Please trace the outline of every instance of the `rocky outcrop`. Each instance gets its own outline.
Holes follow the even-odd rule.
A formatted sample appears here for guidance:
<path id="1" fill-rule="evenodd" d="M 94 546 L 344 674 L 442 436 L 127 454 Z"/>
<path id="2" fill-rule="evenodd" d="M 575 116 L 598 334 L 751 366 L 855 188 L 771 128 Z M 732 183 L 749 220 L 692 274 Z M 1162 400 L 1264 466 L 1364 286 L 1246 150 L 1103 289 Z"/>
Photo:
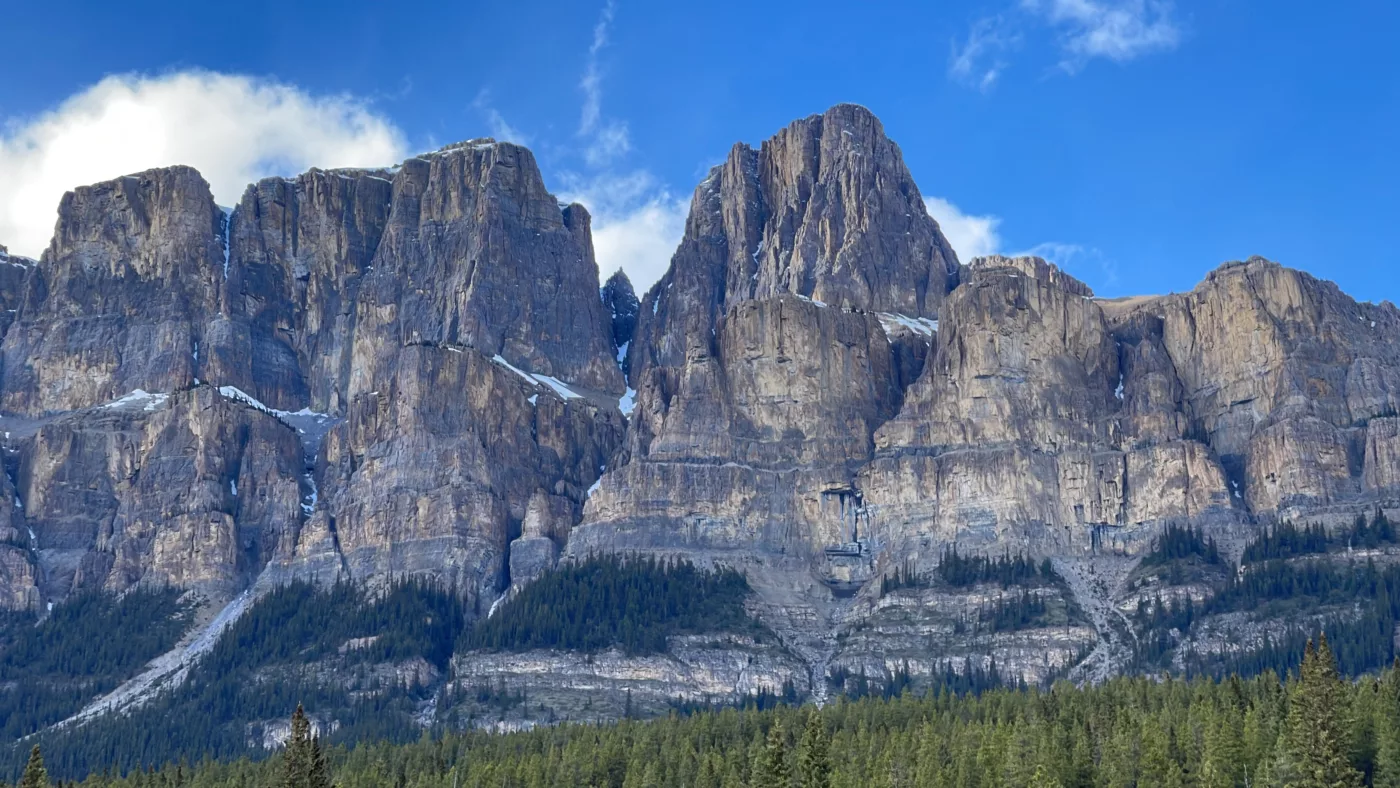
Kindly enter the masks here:
<path id="1" fill-rule="evenodd" d="M 749 636 L 718 635 L 672 637 L 666 654 L 632 657 L 614 649 L 598 654 L 540 651 L 518 654 L 475 652 L 458 655 L 453 662 L 456 690 L 467 698 L 482 691 L 526 695 L 535 709 L 519 709 L 511 715 L 513 724 L 529 727 L 539 721 L 601 721 L 618 719 L 628 714 L 649 715 L 664 714 L 679 703 L 710 704 L 739 704 L 762 692 L 778 696 L 787 687 L 805 696 L 810 689 L 806 665 L 771 642 L 758 642 Z M 458 724 L 479 724 L 500 719 L 493 709 L 474 708 L 469 702 L 453 710 Z"/>
<path id="2" fill-rule="evenodd" d="M 645 297 L 629 358 L 630 380 L 638 391 L 625 454 L 589 501 L 586 525 L 574 535 L 573 549 L 678 545 L 810 552 L 846 537 L 834 506 L 824 508 L 822 490 L 848 485 L 853 467 L 871 456 L 873 430 L 897 412 L 908 380 L 918 373 L 930 336 L 947 290 L 956 277 L 956 257 L 925 209 L 898 151 L 869 111 L 843 104 L 793 124 L 756 150 L 741 143 L 696 189 L 684 237 L 667 273 Z"/>
<path id="3" fill-rule="evenodd" d="M 485 140 L 456 145 L 406 161 L 393 177 L 387 223 L 356 300 L 345 419 L 326 439 L 321 492 L 328 517 L 324 534 L 333 538 L 298 547 L 296 560 L 324 566 L 326 549 L 335 549 L 351 577 L 374 580 L 411 573 L 455 584 L 480 612 L 506 587 L 510 541 L 519 535 L 529 502 L 539 491 L 564 499 L 573 524 L 588 490 L 621 442 L 624 423 L 616 404 L 624 385 L 593 259 L 588 215 L 581 206 L 562 206 L 546 191 L 532 156 L 522 147 Z M 567 526 L 552 537 L 567 538 Z"/>
<path id="4" fill-rule="evenodd" d="M 294 544 L 299 522 L 301 445 L 292 429 L 269 415 L 205 386 L 175 395 L 136 394 L 50 420 L 9 448 L 18 454 L 17 486 L 27 530 L 32 528 L 37 581 L 45 599 L 60 599 L 73 589 L 105 589 L 117 592 L 139 583 L 202 589 L 218 597 L 242 587 L 273 554 Z"/>
<path id="5" fill-rule="evenodd" d="M 232 309 L 247 321 L 252 356 L 258 360 L 248 393 L 272 407 L 294 410 L 307 406 L 320 412 L 341 413 L 345 410 L 359 286 L 370 267 L 389 217 L 392 193 L 391 176 L 387 171 L 341 170 L 312 170 L 293 179 L 269 178 L 250 186 L 232 214 L 230 252 L 234 280 Z"/>
<path id="6" fill-rule="evenodd" d="M 627 368 L 627 353 L 635 332 L 640 313 L 641 305 L 630 280 L 620 268 L 610 276 L 600 291 L 600 296 L 604 304 L 605 312 L 611 315 L 611 326 L 614 345 L 618 348 L 618 360 L 625 372 Z"/>
<path id="7" fill-rule="evenodd" d="M 1132 322 L 1117 335 L 1087 287 L 1040 259 L 991 257 L 972 261 L 945 306 L 937 342 L 921 379 L 908 392 L 901 413 L 875 434 L 880 456 L 861 472 L 861 487 L 890 545 L 932 545 L 935 553 L 951 542 L 986 549 L 1014 549 L 1053 554 L 1108 546 L 1141 548 L 1160 523 L 1197 518 L 1233 519 L 1226 481 L 1206 446 L 1180 439 L 1179 404 L 1170 397 L 1180 389 L 1160 347 L 1160 330 Z"/>
<path id="8" fill-rule="evenodd" d="M 1308 515 L 1342 520 L 1400 497 L 1400 315 L 1392 305 L 1358 304 L 1330 284 L 1259 258 L 1223 266 L 1189 293 L 1108 300 L 1038 257 L 988 257 L 959 264 L 882 125 L 864 108 L 842 105 L 794 123 L 757 148 L 738 144 L 695 190 L 683 238 L 664 277 L 640 300 L 621 271 L 600 290 L 587 210 L 552 197 L 529 150 L 485 139 L 456 144 L 385 169 L 313 171 L 254 183 L 230 212 L 217 207 L 198 172 L 173 166 L 78 189 L 63 198 L 55 238 L 39 262 L 0 255 L 0 401 L 7 475 L 0 482 L 0 608 L 36 609 L 77 589 L 168 583 L 225 598 L 255 581 L 350 578 L 372 585 L 409 574 L 453 585 L 475 616 L 569 556 L 638 549 L 740 567 L 756 591 L 749 604 L 783 640 L 773 644 L 681 640 L 662 658 L 536 654 L 522 661 L 459 654 L 460 677 L 539 691 L 555 682 L 561 714 L 594 685 L 662 707 L 674 698 L 728 700 L 791 680 L 821 698 L 828 666 L 889 673 L 894 656 L 929 676 L 981 655 L 1032 681 L 1060 674 L 1099 637 L 1083 676 L 1104 677 L 1121 661 L 1123 624 L 1098 567 L 1109 557 L 1120 580 L 1166 523 L 1204 528 L 1228 549 L 1265 522 Z M 877 594 L 879 578 L 930 569 L 951 544 L 969 552 L 1034 554 L 1073 574 L 1045 595 L 1066 612 L 1061 623 L 969 641 L 958 627 L 994 590 Z M 1088 614 L 1070 620 L 1071 596 Z"/>
<path id="9" fill-rule="evenodd" d="M 518 368 L 617 396 L 624 390 L 609 323 L 598 294 L 598 272 L 593 257 L 589 214 L 580 205 L 562 206 L 547 191 L 531 153 L 516 145 L 477 139 L 405 161 L 394 177 L 388 220 L 358 301 L 351 393 L 373 391 L 401 347 L 418 345 L 472 347 L 489 358 L 498 355 Z"/>
<path id="10" fill-rule="evenodd" d="M 211 346 L 236 340 L 220 335 L 219 313 L 225 285 L 224 215 L 215 207 L 206 182 L 190 167 L 150 171 L 75 190 L 63 197 L 54 239 L 42 257 L 3 344 L 4 377 L 0 385 L 0 407 L 9 412 L 34 415 L 89 407 L 136 390 L 168 392 L 193 386 L 196 379 L 230 378 L 232 371 L 221 368 L 222 361 L 239 356 L 235 350 L 216 354 Z"/>
<path id="11" fill-rule="evenodd" d="M 479 139 L 411 159 L 393 170 L 322 170 L 255 183 L 232 212 L 217 208 L 197 171 L 184 167 L 156 170 L 77 190 L 64 198 L 55 240 L 39 263 L 0 264 L 0 305 L 18 304 L 5 344 L 0 396 L 27 515 L 24 534 L 6 540 L 4 598 L 10 606 L 32 606 L 33 588 L 50 601 L 85 586 L 121 590 L 142 581 L 200 588 L 225 598 L 269 565 L 272 579 L 351 577 L 374 582 L 413 573 L 453 583 L 472 599 L 493 599 L 506 584 L 508 542 L 519 535 L 529 500 L 544 493 L 559 522 L 537 536 L 561 547 L 589 489 L 622 440 L 623 420 L 615 402 L 624 389 L 609 315 L 601 302 L 587 214 L 580 206 L 561 206 L 547 191 L 528 150 Z"/>

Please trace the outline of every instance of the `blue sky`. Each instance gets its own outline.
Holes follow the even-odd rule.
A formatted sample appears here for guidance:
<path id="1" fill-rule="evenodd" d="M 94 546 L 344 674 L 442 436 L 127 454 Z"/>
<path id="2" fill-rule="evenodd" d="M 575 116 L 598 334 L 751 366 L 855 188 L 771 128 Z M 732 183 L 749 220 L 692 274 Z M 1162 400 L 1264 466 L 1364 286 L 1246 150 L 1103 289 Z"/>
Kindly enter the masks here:
<path id="1" fill-rule="evenodd" d="M 793 119 L 844 101 L 863 103 L 880 116 L 960 252 L 1040 250 L 1105 295 L 1186 290 L 1222 261 L 1261 254 L 1336 281 L 1360 299 L 1380 300 L 1400 295 L 1400 56 L 1394 54 L 1400 4 L 1365 0 L 1335 4 L 1250 0 L 994 0 L 987 2 L 642 2 L 378 3 L 109 4 L 3 1 L 6 65 L 0 76 L 0 242 L 34 255 L 51 230 L 55 192 L 131 169 L 187 161 L 204 170 L 221 202 L 234 202 L 241 183 L 257 175 L 377 161 L 479 135 L 511 137 L 535 150 L 550 188 L 593 209 L 603 268 L 624 264 L 641 280 L 665 268 L 694 185 L 735 141 L 759 142 Z"/>

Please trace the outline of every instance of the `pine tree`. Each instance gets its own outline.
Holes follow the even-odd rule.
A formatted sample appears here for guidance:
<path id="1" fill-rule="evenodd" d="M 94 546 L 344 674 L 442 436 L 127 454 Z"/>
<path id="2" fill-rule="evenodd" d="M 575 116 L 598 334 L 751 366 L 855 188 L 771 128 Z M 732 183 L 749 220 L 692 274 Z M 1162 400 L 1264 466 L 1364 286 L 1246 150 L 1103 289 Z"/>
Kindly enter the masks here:
<path id="1" fill-rule="evenodd" d="M 802 788 L 829 788 L 831 768 L 828 755 L 830 742 L 819 713 L 813 712 L 809 714 L 798 752 L 797 767 L 798 785 Z"/>
<path id="2" fill-rule="evenodd" d="M 310 741 L 310 750 L 307 788 L 332 788 L 332 783 L 330 778 L 329 767 L 324 751 L 320 745 L 319 737 L 313 737 Z"/>
<path id="3" fill-rule="evenodd" d="M 1244 750 L 1238 719 L 1227 710 L 1220 710 L 1215 715 L 1206 732 L 1199 781 L 1202 788 L 1234 788 L 1240 781 Z"/>
<path id="4" fill-rule="evenodd" d="M 283 755 L 280 788 L 330 788 L 329 770 L 318 740 L 312 736 L 310 721 L 305 713 L 302 705 L 298 704 L 291 720 L 290 732 Z"/>
<path id="5" fill-rule="evenodd" d="M 765 745 L 760 751 L 755 763 L 751 784 L 751 788 L 791 788 L 791 775 L 786 755 L 786 747 L 783 733 L 779 725 L 774 724 L 769 731 Z"/>
<path id="6" fill-rule="evenodd" d="M 1376 705 L 1375 727 L 1377 742 L 1376 765 L 1373 784 L 1378 788 L 1400 788 L 1400 657 L 1398 656 L 1378 688 L 1380 696 Z"/>
<path id="7" fill-rule="evenodd" d="M 1168 732 L 1156 716 L 1149 716 L 1144 723 L 1142 731 L 1141 760 L 1142 779 L 1139 784 L 1157 786 L 1164 788 L 1177 788 L 1185 783 L 1180 765 L 1172 756 Z"/>
<path id="8" fill-rule="evenodd" d="M 1306 645 L 1303 660 L 1289 706 L 1286 754 L 1290 784 L 1306 788 L 1350 788 L 1361 785 L 1362 777 L 1350 764 L 1345 690 L 1326 639 L 1323 635 L 1315 648 L 1310 640 Z"/>
<path id="9" fill-rule="evenodd" d="M 49 788 L 50 784 L 39 745 L 35 745 L 32 749 L 29 759 L 17 788 Z"/>

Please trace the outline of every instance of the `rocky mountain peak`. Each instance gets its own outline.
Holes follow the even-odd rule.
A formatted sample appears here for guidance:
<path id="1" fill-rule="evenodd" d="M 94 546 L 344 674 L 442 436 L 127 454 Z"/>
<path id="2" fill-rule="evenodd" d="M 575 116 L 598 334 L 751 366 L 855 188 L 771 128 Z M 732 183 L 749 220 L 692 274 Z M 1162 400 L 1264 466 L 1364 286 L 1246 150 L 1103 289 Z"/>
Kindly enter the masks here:
<path id="1" fill-rule="evenodd" d="M 611 321 L 613 341 L 619 352 L 619 363 L 625 363 L 625 358 L 634 334 L 640 313 L 641 305 L 630 280 L 622 269 L 618 269 L 608 279 L 599 292 L 606 310 L 611 316 Z"/>
<path id="2" fill-rule="evenodd" d="M 1035 256 L 1008 257 L 999 255 L 992 255 L 972 259 L 965 267 L 966 278 L 975 279 L 1002 274 L 1028 277 L 1046 285 L 1059 289 L 1071 294 L 1091 298 L 1094 292 L 1087 285 L 1064 272 L 1054 264 Z"/>

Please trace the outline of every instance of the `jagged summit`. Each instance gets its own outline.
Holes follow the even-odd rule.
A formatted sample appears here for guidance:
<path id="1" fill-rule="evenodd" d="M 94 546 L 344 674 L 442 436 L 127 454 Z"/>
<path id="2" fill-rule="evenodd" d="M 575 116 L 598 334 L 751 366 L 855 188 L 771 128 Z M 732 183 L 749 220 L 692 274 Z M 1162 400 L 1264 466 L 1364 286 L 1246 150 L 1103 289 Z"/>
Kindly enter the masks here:
<path id="1" fill-rule="evenodd" d="M 640 299 L 622 271 L 600 284 L 588 212 L 551 196 L 529 149 L 480 137 L 377 169 L 319 169 L 251 184 L 231 212 L 218 208 L 197 171 L 166 167 L 76 189 L 63 198 L 55 237 L 39 265 L 0 259 L 0 425 L 8 473 L 0 475 L 0 607 L 38 610 L 80 591 L 166 584 L 218 601 L 295 579 L 376 583 L 417 576 L 457 589 L 472 619 L 565 557 L 634 550 L 742 568 L 755 590 L 751 602 L 782 643 L 676 641 L 651 664 L 559 654 L 518 661 L 459 654 L 460 675 L 496 678 L 535 664 L 543 681 L 626 687 L 661 698 L 731 697 L 736 670 L 757 687 L 770 676 L 820 698 L 830 674 L 875 675 L 900 661 L 925 677 L 985 657 L 1028 681 L 1055 675 L 1097 643 L 1093 676 L 1123 667 L 1124 611 L 1145 594 L 1132 566 L 1169 524 L 1201 530 L 1229 551 L 1279 520 L 1336 524 L 1400 501 L 1400 313 L 1391 305 L 1358 304 L 1330 283 L 1259 258 L 1223 265 L 1188 293 L 1107 300 L 1043 258 L 992 256 L 959 263 L 882 124 L 866 108 L 844 104 L 793 122 L 756 147 L 741 143 L 696 187 L 684 234 L 663 277 Z M 918 585 L 954 546 L 963 553 L 1047 558 L 1065 582 L 1035 591 L 1078 620 L 968 636 L 967 623 L 982 621 L 988 586 L 959 591 Z"/>
<path id="2" fill-rule="evenodd" d="M 980 275 L 1011 272 L 1016 275 L 1026 276 L 1054 287 L 1085 297 L 1093 297 L 1093 292 L 1087 285 L 1065 272 L 1055 265 L 1039 257 L 1031 256 L 1010 257 L 998 255 L 973 258 L 965 267 L 968 277 L 974 278 Z"/>

